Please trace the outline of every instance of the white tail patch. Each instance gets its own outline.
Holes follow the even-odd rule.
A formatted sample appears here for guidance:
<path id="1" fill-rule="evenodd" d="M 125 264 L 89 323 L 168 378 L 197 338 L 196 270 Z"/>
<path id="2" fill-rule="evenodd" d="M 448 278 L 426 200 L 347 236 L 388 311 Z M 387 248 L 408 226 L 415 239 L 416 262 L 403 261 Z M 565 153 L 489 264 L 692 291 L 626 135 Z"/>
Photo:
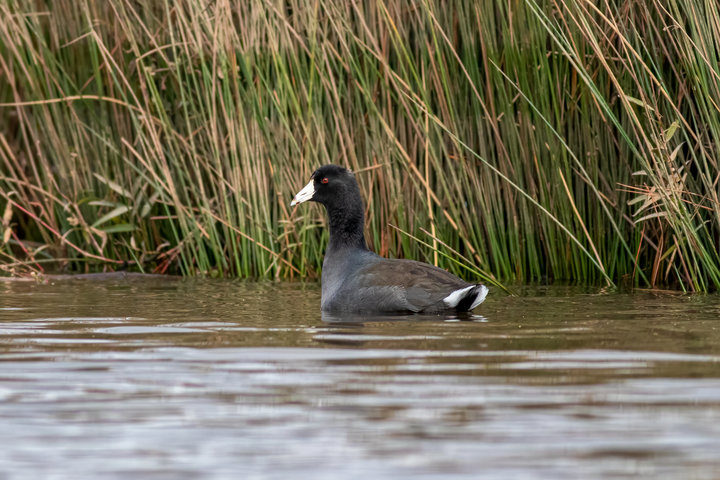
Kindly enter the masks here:
<path id="1" fill-rule="evenodd" d="M 484 301 L 486 297 L 489 292 L 489 288 L 483 285 L 481 285 L 478 294 L 473 303 L 469 309 L 470 311 L 479 305 Z"/>
<path id="2" fill-rule="evenodd" d="M 471 286 L 456 290 L 442 300 L 449 308 L 455 308 L 466 296 L 469 291 L 477 287 L 477 285 L 471 285 Z M 484 301 L 489 291 L 487 287 L 483 285 L 479 285 L 479 289 L 475 298 L 472 304 L 468 310 L 472 310 Z"/>
<path id="3" fill-rule="evenodd" d="M 472 285 L 471 286 L 460 289 L 454 291 L 449 295 L 443 299 L 443 302 L 449 307 L 453 308 L 457 306 L 459 302 L 463 299 L 466 293 L 467 292 L 476 286 Z"/>

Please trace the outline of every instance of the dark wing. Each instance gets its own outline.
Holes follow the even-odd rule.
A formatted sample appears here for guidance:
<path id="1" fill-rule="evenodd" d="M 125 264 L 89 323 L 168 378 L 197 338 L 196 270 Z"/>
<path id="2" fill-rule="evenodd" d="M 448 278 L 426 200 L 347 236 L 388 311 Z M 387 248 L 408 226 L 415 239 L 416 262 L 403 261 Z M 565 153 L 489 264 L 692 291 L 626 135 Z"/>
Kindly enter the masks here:
<path id="1" fill-rule="evenodd" d="M 384 311 L 398 311 L 409 310 L 415 312 L 419 312 L 439 303 L 453 291 L 470 285 L 457 277 L 441 269 L 425 263 L 409 260 L 383 259 L 356 272 L 350 283 L 360 297 L 372 298 L 377 307 Z"/>

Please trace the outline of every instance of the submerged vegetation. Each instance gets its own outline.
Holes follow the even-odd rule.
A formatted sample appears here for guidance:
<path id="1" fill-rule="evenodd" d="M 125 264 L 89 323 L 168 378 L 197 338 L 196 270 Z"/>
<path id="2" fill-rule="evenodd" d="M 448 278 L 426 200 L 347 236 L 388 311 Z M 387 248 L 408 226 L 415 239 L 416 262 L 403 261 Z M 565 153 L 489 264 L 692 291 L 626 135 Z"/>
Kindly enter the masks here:
<path id="1" fill-rule="evenodd" d="M 129 269 L 151 272 L 274 278 L 315 277 L 320 266 L 326 238 L 320 207 L 293 210 L 288 203 L 318 165 L 335 162 L 355 170 L 366 200 L 368 241 L 379 254 L 432 261 L 465 277 L 480 276 L 512 281 L 566 280 L 709 291 L 720 287 L 720 6 L 704 0 L 508 2 L 378 0 L 373 2 L 209 1 L 55 0 L 51 2 L 6 0 L 0 6 L 0 264 L 6 273 Z"/>

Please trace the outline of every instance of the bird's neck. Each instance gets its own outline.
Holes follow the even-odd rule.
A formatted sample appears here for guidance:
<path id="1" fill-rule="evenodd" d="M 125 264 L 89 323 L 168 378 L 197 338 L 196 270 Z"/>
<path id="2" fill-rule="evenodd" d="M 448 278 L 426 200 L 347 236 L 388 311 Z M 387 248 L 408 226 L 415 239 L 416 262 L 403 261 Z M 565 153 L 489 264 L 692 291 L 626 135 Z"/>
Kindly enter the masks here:
<path id="1" fill-rule="evenodd" d="M 351 248 L 367 250 L 366 244 L 363 232 L 364 222 L 364 213 L 362 203 L 358 195 L 357 201 L 331 207 L 327 210 L 329 222 L 330 237 L 328 247 L 328 251 L 336 251 Z"/>

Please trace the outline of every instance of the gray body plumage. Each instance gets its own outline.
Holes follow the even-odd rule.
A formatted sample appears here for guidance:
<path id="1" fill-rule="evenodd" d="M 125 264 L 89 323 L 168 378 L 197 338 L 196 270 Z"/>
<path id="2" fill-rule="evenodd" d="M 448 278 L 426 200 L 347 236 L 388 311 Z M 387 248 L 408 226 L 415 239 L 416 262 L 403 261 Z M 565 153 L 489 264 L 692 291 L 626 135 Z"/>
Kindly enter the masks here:
<path id="1" fill-rule="evenodd" d="M 447 305 L 443 300 L 455 291 L 474 286 L 443 270 L 431 265 L 411 260 L 385 259 L 368 250 L 345 250 L 327 251 L 323 262 L 321 307 L 323 311 L 334 312 L 373 313 L 400 313 L 404 312 L 425 313 L 436 313 L 458 309 Z M 484 286 L 478 286 L 477 291 L 471 290 L 466 293 L 465 307 L 469 307 L 477 295 L 483 293 Z"/>

